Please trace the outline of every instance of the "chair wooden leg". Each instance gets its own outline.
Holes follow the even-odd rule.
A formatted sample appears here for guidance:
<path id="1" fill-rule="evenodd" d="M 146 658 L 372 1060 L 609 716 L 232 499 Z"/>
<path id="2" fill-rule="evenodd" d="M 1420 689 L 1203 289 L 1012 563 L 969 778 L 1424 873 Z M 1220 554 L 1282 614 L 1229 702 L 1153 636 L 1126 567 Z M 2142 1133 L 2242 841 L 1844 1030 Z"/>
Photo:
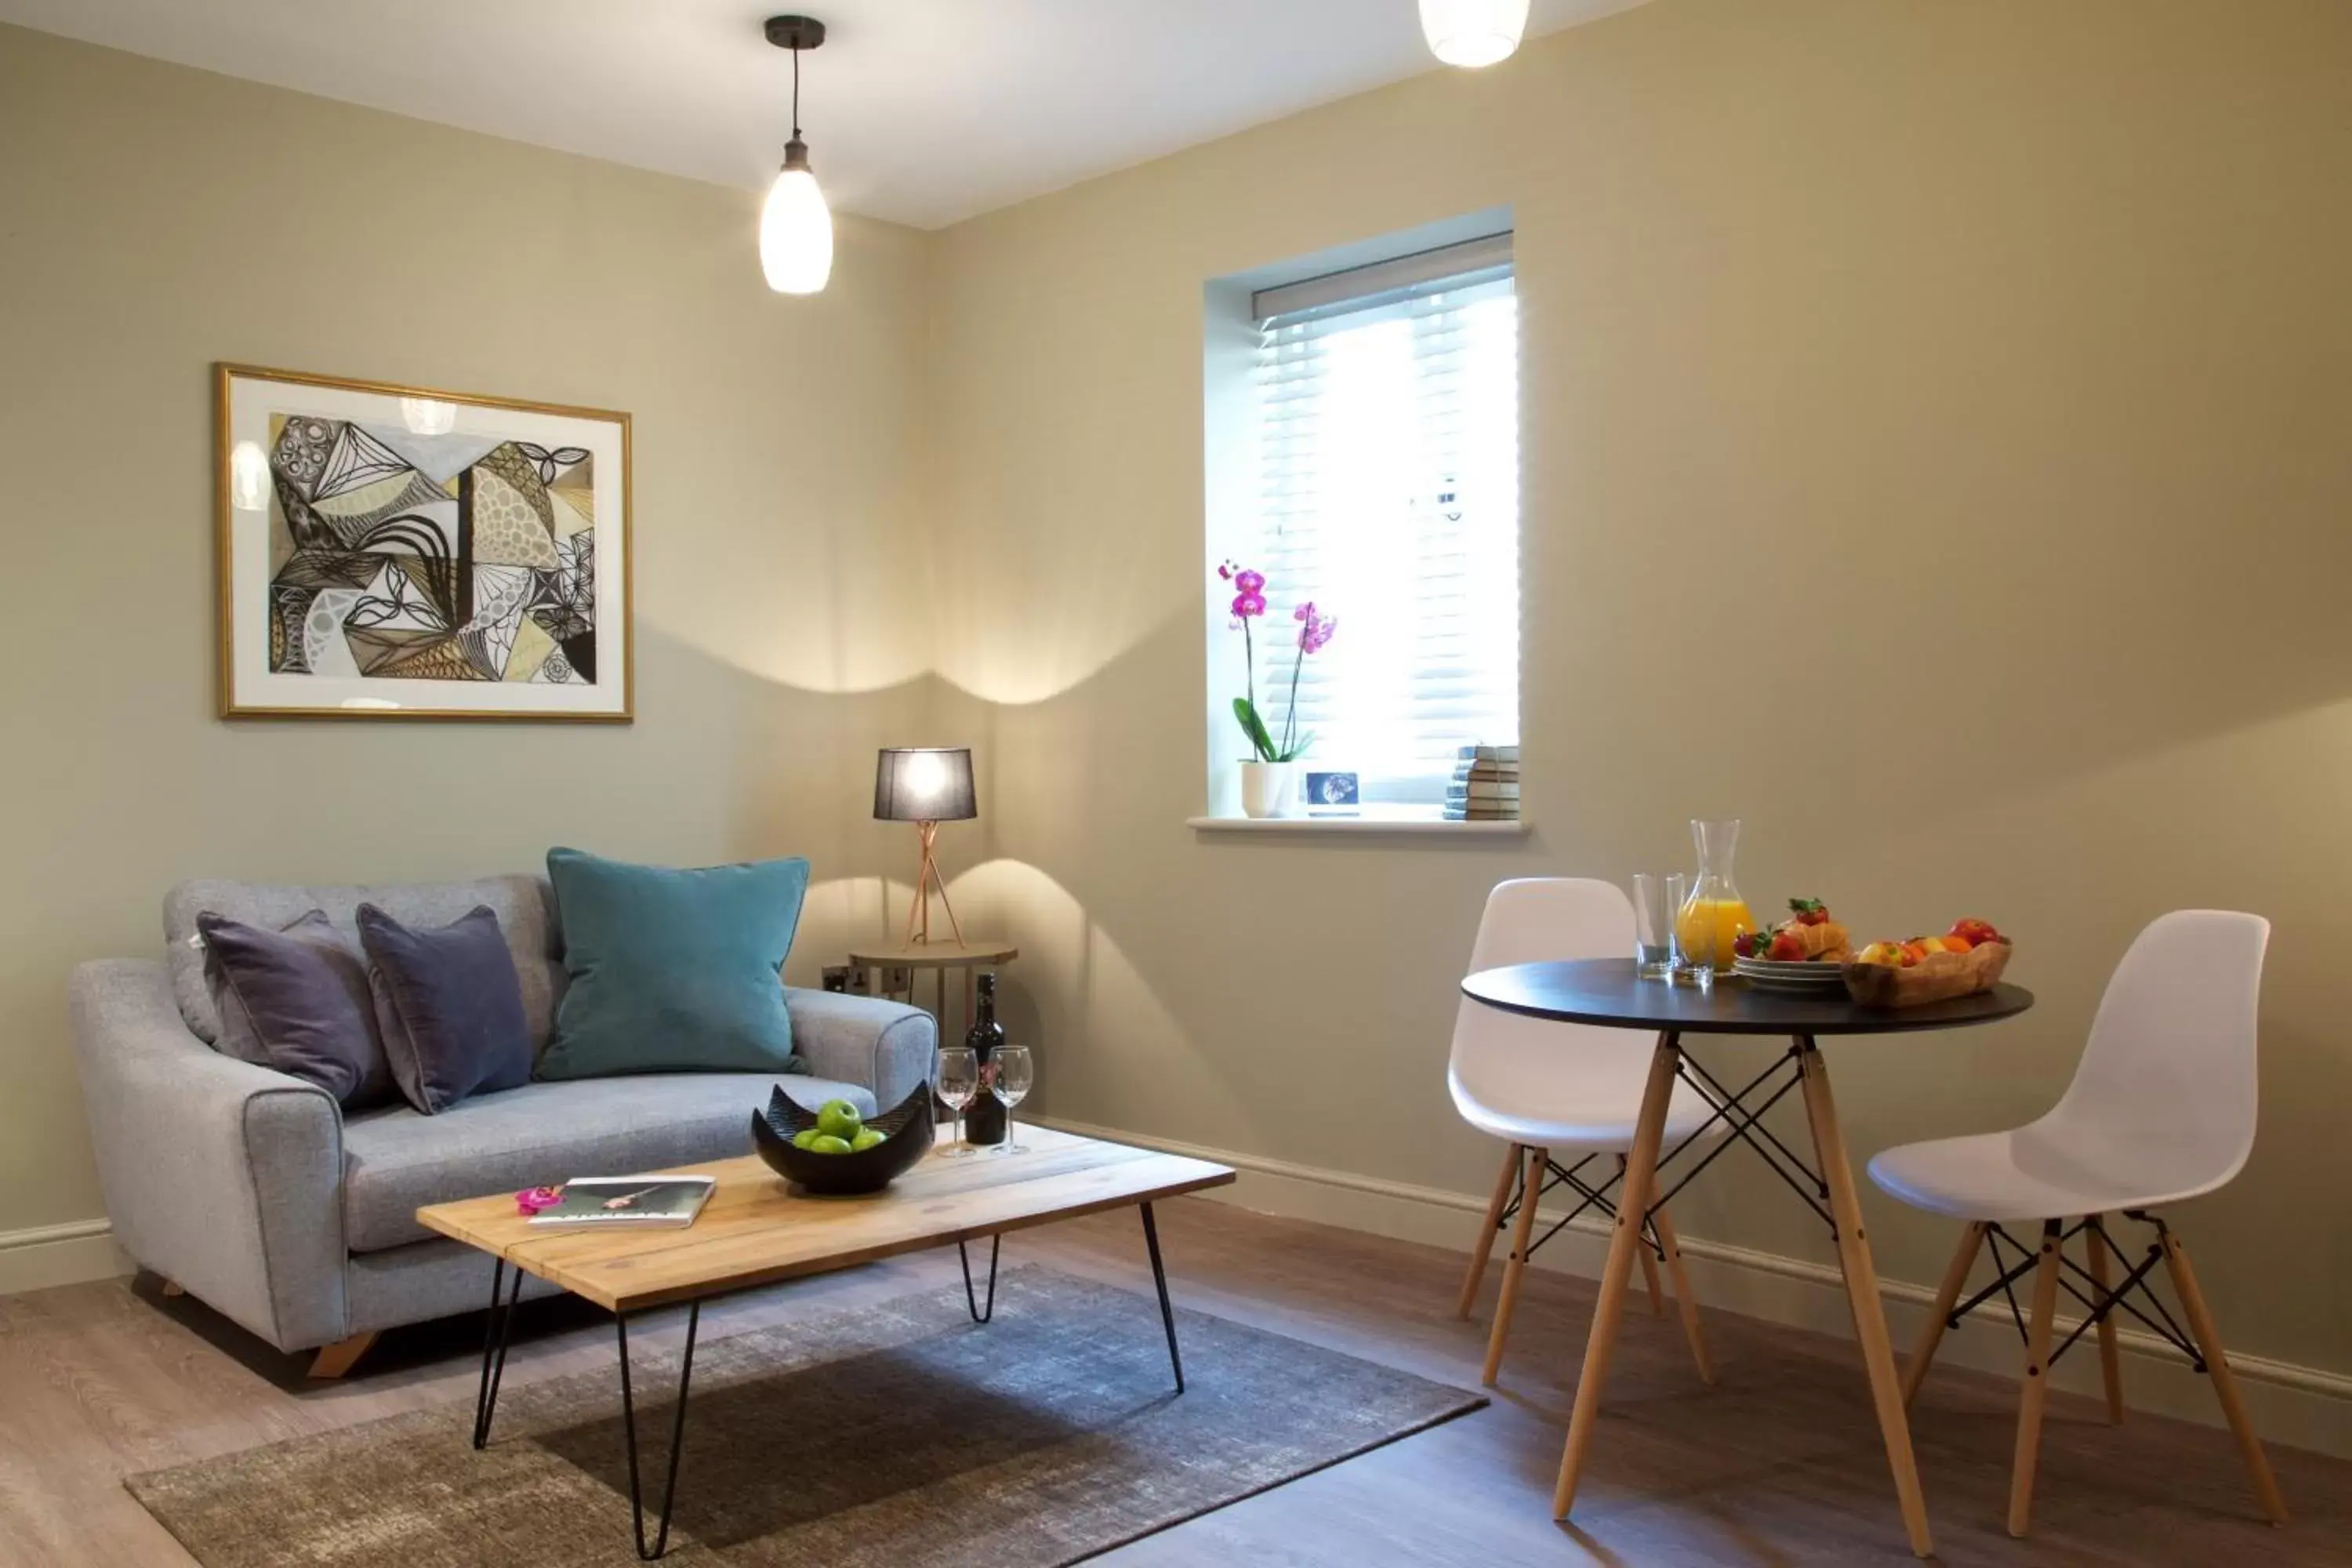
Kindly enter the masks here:
<path id="1" fill-rule="evenodd" d="M 2273 1524 L 2284 1525 L 2288 1521 L 2288 1510 L 2237 1386 L 2215 1321 L 2200 1289 L 2185 1249 L 2168 1228 L 2160 1232 L 2167 1267 L 2205 1363 L 2214 1391 L 2241 1448 L 2253 1485 L 2263 1508 Z"/>
<path id="2" fill-rule="evenodd" d="M 1931 1364 L 1950 1316 L 1983 1242 L 1987 1228 L 1983 1222 L 1969 1223 L 1936 1295 L 1928 1321 L 1903 1374 L 1902 1397 L 1906 1408 L 1911 1405 Z"/>
<path id="3" fill-rule="evenodd" d="M 1683 1328 L 1702 1383 L 1711 1387 L 1717 1380 L 1701 1328 L 1698 1307 L 1689 1283 L 1675 1228 L 1665 1209 L 1661 1205 L 1654 1214 L 1654 1224 L 1664 1254 Z"/>
<path id="4" fill-rule="evenodd" d="M 1507 1146 L 1473 1251 L 1457 1302 L 1456 1318 L 1467 1320 L 1491 1256 L 1493 1242 L 1520 1167 L 1521 1146 L 1514 1142 Z"/>
<path id="5" fill-rule="evenodd" d="M 342 1378 L 376 1341 L 378 1333 L 372 1331 L 356 1335 L 320 1348 L 316 1352 L 307 1376 L 314 1380 L 334 1380 Z"/>
<path id="6" fill-rule="evenodd" d="M 1656 1257 L 1645 1243 L 1638 1250 L 1638 1259 L 1643 1278 L 1650 1305 L 1654 1316 L 1663 1319 L 1666 1312 Z M 1618 1162 L 1621 1181 L 1626 1166 L 1626 1156 L 1619 1155 Z"/>
<path id="7" fill-rule="evenodd" d="M 2061 1221 L 2045 1221 L 2035 1275 L 2017 1424 L 2007 1525 L 2011 1535 L 2022 1539 L 2028 1532 L 2043 1414 L 2048 1386 L 2048 1359 L 2061 1268 Z"/>
<path id="8" fill-rule="evenodd" d="M 2125 1418 L 2118 1344 L 2111 1310 L 2097 1323 L 2096 1335 L 2109 1424 L 2120 1425 Z M 2112 1289 L 2109 1255 L 2103 1234 L 2097 1227 L 2102 1215 L 2087 1215 L 2084 1231 L 2089 1270 L 2104 1306 Z"/>
<path id="9" fill-rule="evenodd" d="M 1482 1384 L 1492 1387 L 1496 1381 L 1527 1258 L 1546 1167 L 1547 1150 L 1530 1147 L 1524 1149 L 1522 1168 L 1524 1191 L 1514 1230 L 1513 1245 L 1503 1276 L 1482 1377 Z"/>
<path id="10" fill-rule="evenodd" d="M 1798 1057 L 1804 1099 L 1822 1178 L 1829 1189 L 1841 1266 L 1867 1378 L 1908 1542 L 1916 1557 L 1932 1556 L 1932 1538 L 1874 1268 L 1848 1155 L 1822 1057 L 1811 1037 L 1801 1037 Z"/>

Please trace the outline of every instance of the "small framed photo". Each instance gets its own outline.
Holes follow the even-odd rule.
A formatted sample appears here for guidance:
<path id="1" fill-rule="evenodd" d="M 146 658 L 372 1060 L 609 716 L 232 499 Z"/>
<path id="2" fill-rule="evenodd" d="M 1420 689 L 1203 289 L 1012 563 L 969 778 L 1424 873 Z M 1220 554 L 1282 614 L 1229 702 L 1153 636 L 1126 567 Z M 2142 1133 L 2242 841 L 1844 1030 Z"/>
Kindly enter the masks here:
<path id="1" fill-rule="evenodd" d="M 1353 771 L 1308 771 L 1305 776 L 1305 806 L 1310 815 L 1346 816 L 1357 815 L 1360 807 L 1359 775 Z"/>

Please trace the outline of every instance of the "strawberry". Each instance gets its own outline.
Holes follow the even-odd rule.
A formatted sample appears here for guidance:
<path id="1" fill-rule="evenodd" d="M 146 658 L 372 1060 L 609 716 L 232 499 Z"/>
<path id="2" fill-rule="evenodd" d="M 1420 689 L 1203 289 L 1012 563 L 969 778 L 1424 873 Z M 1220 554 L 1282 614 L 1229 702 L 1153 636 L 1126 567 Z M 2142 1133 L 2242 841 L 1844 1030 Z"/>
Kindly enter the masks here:
<path id="1" fill-rule="evenodd" d="M 1757 957 L 1758 932 L 1743 931 L 1737 935 L 1734 942 L 1735 952 L 1738 956 L 1745 958 Z"/>
<path id="2" fill-rule="evenodd" d="M 1826 906 L 1822 900 L 1811 899 L 1790 899 L 1789 903 L 1797 923 L 1808 926 L 1821 925 L 1831 918 Z"/>
<path id="3" fill-rule="evenodd" d="M 1783 931 L 1773 935 L 1768 952 L 1769 958 L 1775 961 L 1789 962 L 1803 961 L 1808 955 L 1804 942 L 1790 932 Z"/>

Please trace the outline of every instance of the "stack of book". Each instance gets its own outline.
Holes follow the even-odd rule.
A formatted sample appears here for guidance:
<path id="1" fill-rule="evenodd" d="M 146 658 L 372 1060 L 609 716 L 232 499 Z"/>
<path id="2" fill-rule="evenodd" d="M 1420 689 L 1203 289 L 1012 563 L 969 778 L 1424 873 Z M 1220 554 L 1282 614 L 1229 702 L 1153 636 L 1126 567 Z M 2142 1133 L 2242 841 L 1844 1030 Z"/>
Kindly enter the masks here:
<path id="1" fill-rule="evenodd" d="M 1457 765 L 1446 793 L 1444 817 L 1450 821 L 1516 821 L 1520 816 L 1519 748 L 1516 746 L 1465 745 L 1457 751 Z"/>

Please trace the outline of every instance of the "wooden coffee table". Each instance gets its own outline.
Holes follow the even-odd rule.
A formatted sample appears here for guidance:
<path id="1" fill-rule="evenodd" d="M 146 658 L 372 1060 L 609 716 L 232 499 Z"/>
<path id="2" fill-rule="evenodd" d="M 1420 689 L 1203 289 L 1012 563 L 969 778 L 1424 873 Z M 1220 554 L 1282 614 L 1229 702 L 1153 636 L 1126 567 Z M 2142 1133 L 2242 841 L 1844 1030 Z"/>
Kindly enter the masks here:
<path id="1" fill-rule="evenodd" d="M 952 1243 L 959 1247 L 971 1316 L 983 1324 L 992 1316 L 998 1252 L 1004 1233 L 1128 1205 L 1139 1207 L 1178 1393 L 1183 1390 L 1182 1368 L 1153 1215 L 1153 1201 L 1233 1183 L 1234 1170 L 1209 1163 L 1069 1134 L 1028 1123 L 1018 1152 L 951 1157 L 940 1146 L 880 1194 L 845 1198 L 800 1195 L 755 1156 L 685 1167 L 675 1173 L 715 1176 L 717 1188 L 691 1227 L 594 1228 L 530 1226 L 509 1193 L 419 1208 L 416 1218 L 426 1227 L 493 1256 L 490 1305 L 472 1438 L 477 1450 L 488 1444 L 516 1303 L 525 1274 L 540 1278 L 614 1313 L 634 1528 L 641 1560 L 662 1556 L 669 1535 L 700 1304 L 710 1298 Z M 688 1305 L 688 1330 L 656 1534 L 646 1539 L 627 1338 L 632 1315 L 678 1304 Z M 986 1306 L 974 1289 L 966 1243 L 991 1238 Z"/>

